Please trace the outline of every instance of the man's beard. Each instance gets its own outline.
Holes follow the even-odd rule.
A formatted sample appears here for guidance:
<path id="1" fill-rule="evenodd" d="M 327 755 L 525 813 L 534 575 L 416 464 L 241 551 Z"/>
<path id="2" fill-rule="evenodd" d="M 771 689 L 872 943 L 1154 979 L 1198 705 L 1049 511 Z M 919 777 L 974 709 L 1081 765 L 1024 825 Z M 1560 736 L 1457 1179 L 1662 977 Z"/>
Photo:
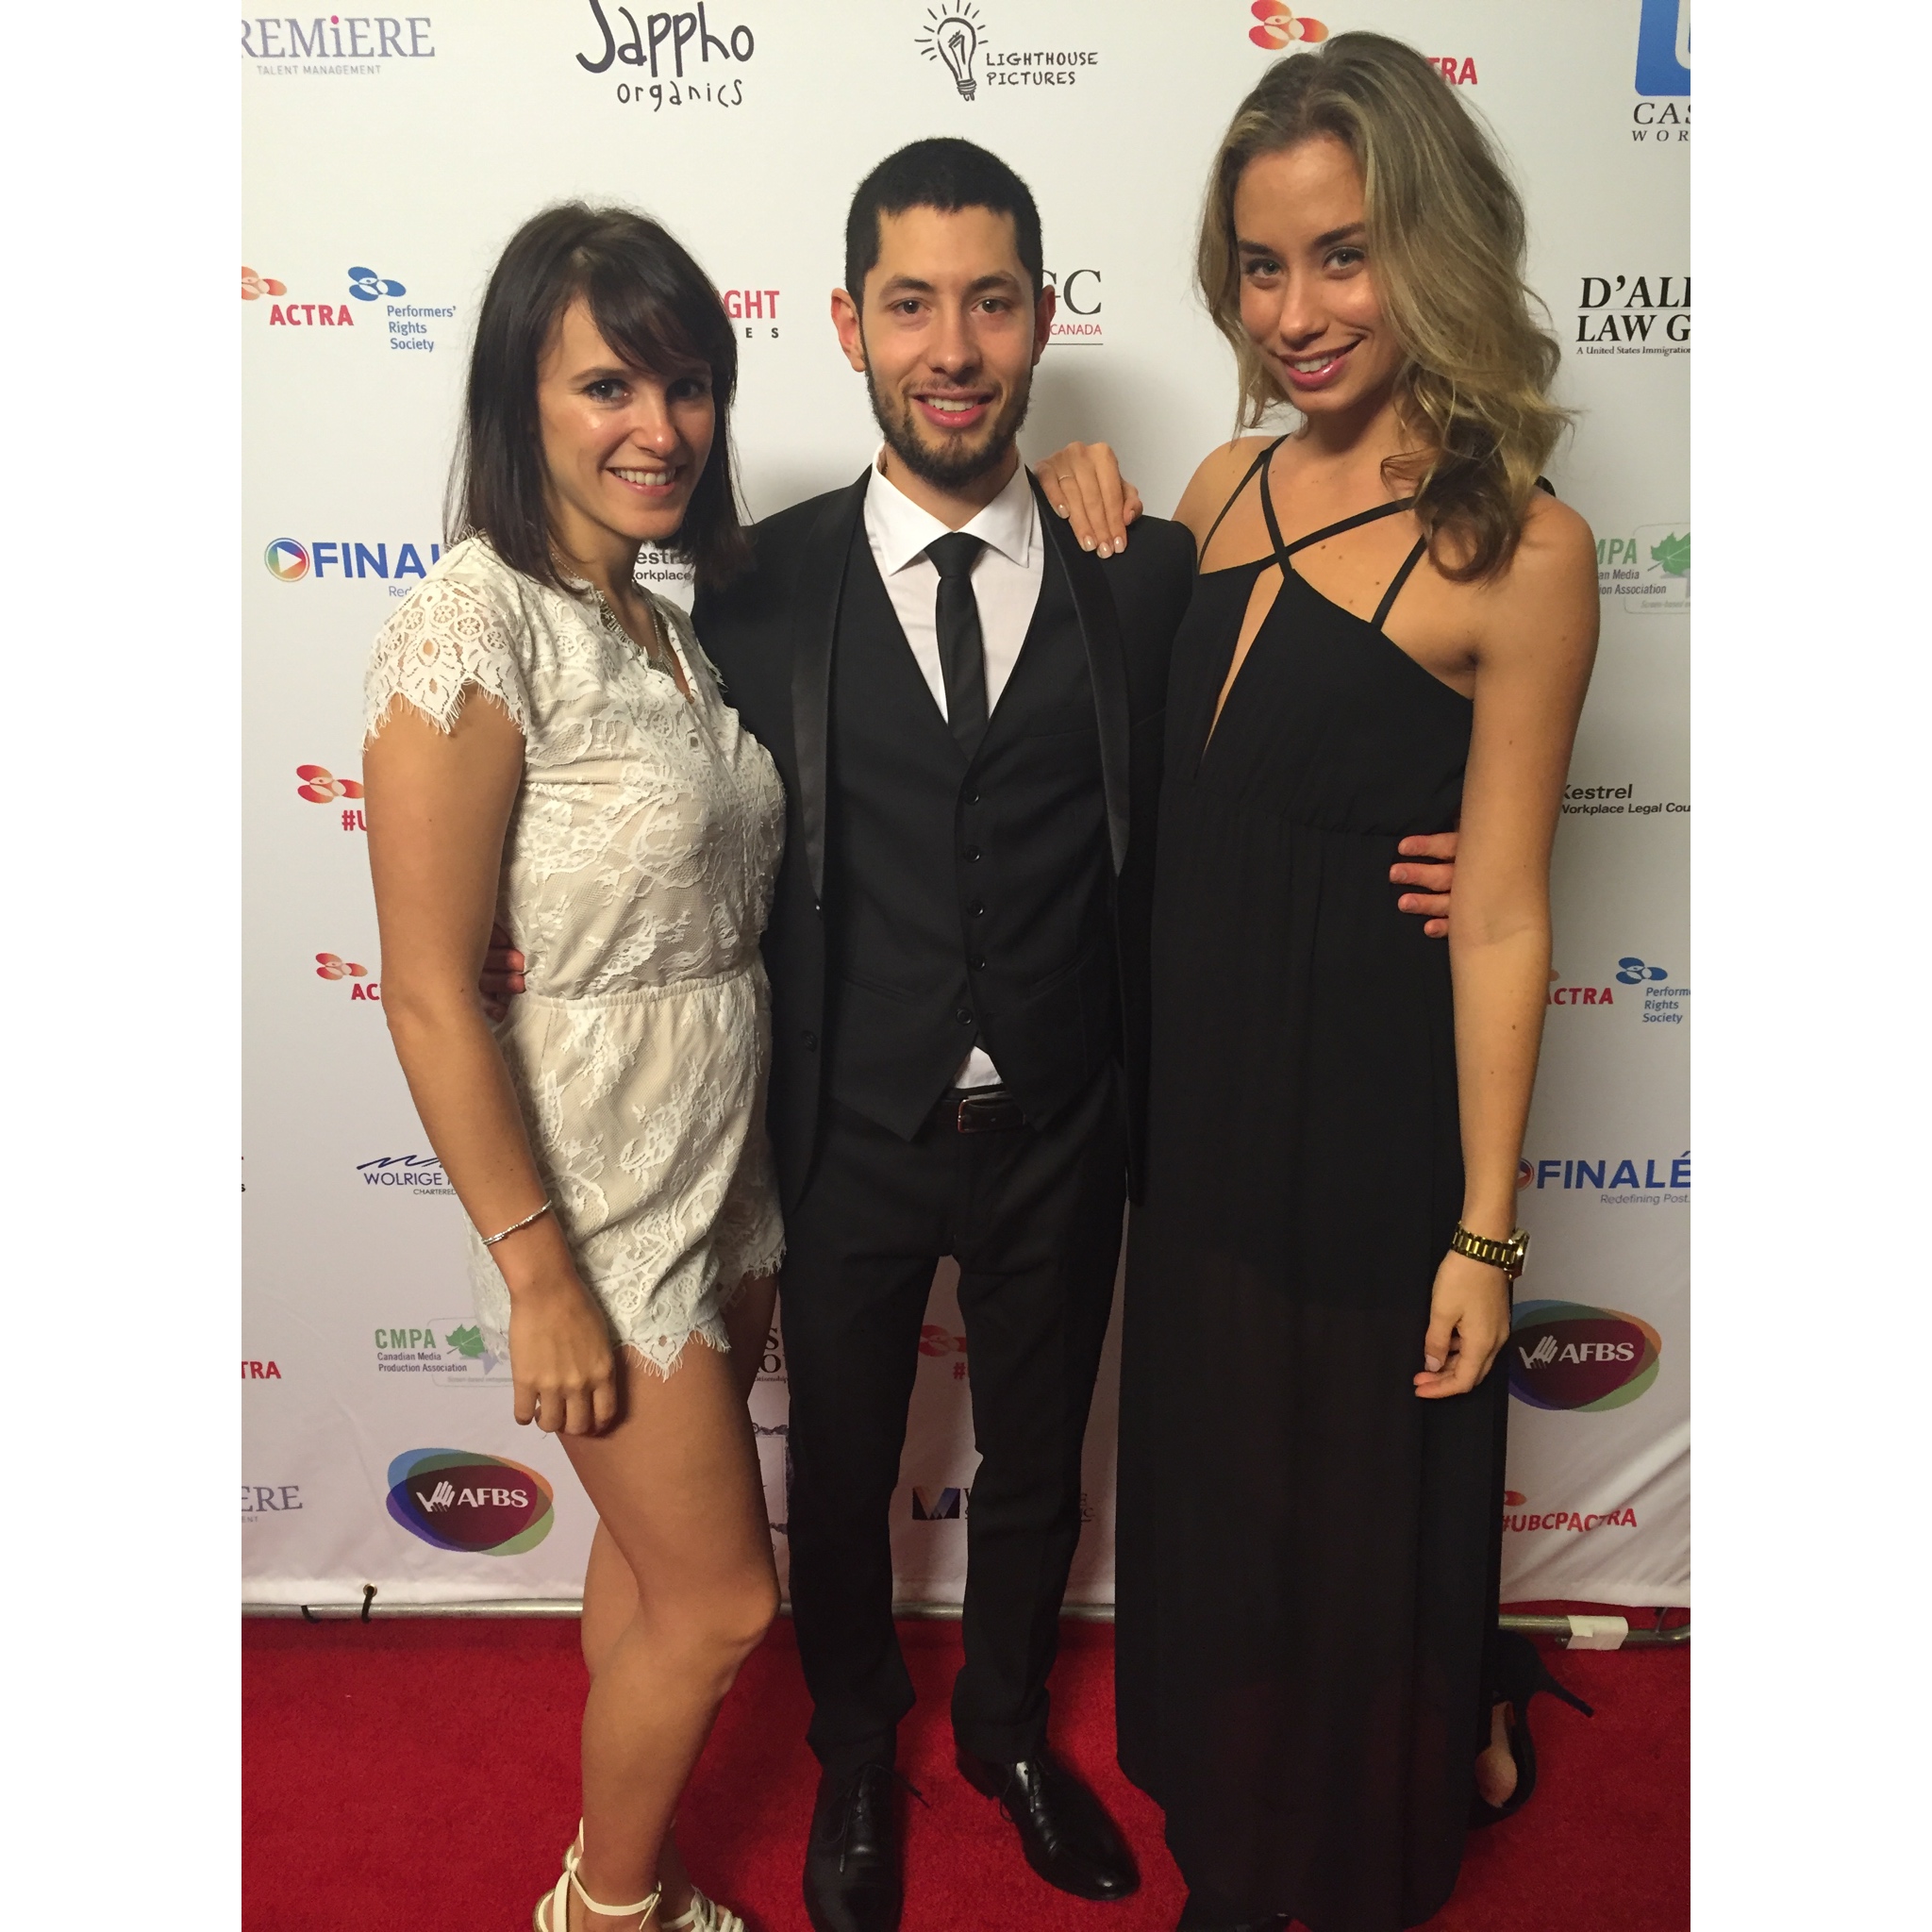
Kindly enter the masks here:
<path id="1" fill-rule="evenodd" d="M 865 370 L 869 399 L 878 426 L 889 447 L 915 476 L 938 489 L 956 489 L 978 478 L 1003 463 L 1024 422 L 1030 403 L 1030 372 L 1024 385 L 1009 394 L 981 442 L 970 443 L 955 437 L 937 448 L 922 441 L 908 402 L 904 403 L 896 419 L 881 395 L 869 364 Z"/>

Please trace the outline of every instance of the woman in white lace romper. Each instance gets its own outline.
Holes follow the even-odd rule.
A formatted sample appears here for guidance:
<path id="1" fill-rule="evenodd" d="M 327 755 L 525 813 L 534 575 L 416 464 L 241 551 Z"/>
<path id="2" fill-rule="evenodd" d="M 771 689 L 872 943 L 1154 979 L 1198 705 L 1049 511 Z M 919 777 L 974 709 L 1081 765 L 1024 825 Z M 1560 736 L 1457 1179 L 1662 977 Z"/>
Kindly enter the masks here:
<path id="1" fill-rule="evenodd" d="M 383 627 L 369 669 L 366 779 L 387 1020 L 421 1117 L 472 1223 L 468 1255 L 482 1327 L 509 1356 L 518 1420 L 558 1434 L 600 1517 L 585 1587 L 582 1645 L 592 1676 L 583 1730 L 583 1831 L 536 1913 L 537 1932 L 741 1932 L 741 1921 L 691 1888 L 670 1833 L 676 1804 L 724 1694 L 776 1609 L 776 1585 L 745 1397 L 769 1319 L 783 1238 L 762 1113 L 769 1050 L 768 991 L 758 949 L 782 844 L 783 795 L 773 763 L 728 707 L 683 614 L 633 582 L 641 542 L 678 545 L 713 579 L 742 556 L 725 436 L 735 373 L 734 333 L 703 273 L 663 229 L 631 213 L 566 205 L 539 215 L 510 242 L 485 295 L 470 375 L 456 543 Z M 525 956 L 527 992 L 493 1031 L 475 989 L 493 921 Z"/>

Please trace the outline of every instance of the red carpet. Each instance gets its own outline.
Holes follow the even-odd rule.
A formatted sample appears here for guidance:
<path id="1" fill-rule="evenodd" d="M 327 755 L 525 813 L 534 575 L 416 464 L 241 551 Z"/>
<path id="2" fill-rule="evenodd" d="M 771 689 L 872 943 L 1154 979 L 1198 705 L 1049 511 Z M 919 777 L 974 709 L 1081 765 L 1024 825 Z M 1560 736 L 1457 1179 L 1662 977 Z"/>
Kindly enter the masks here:
<path id="1" fill-rule="evenodd" d="M 576 1729 L 584 1689 L 575 1621 L 415 1619 L 355 1622 L 244 1621 L 244 1925 L 252 1932 L 352 1932 L 363 1926 L 426 1932 L 522 1932 L 575 1825 Z M 1592 1722 L 1544 1697 L 1533 1714 L 1541 1769 L 1538 1796 L 1518 1819 L 1472 1838 L 1458 1891 L 1429 1932 L 1675 1932 L 1688 1925 L 1688 1653 L 1555 1654 L 1555 1670 L 1598 1711 Z M 1144 1878 L 1141 1892 L 1121 1906 L 1090 1906 L 1049 1890 L 1025 1866 L 1010 1826 L 952 1770 L 946 1700 L 958 1657 L 957 1623 L 913 1623 L 901 1632 L 921 1702 L 901 1734 L 901 1763 L 930 1807 L 908 1802 L 907 1932 L 1171 1932 L 1184 1890 L 1160 1840 L 1159 1813 L 1113 1765 L 1110 1626 L 1067 1624 L 1054 1683 L 1056 1744 L 1094 1784 L 1133 1840 Z M 681 1839 L 698 1882 L 743 1913 L 753 1932 L 808 1932 L 798 1882 L 815 1774 L 803 1740 L 808 1708 L 789 1622 L 781 1621 L 741 1675 L 688 1798 Z"/>

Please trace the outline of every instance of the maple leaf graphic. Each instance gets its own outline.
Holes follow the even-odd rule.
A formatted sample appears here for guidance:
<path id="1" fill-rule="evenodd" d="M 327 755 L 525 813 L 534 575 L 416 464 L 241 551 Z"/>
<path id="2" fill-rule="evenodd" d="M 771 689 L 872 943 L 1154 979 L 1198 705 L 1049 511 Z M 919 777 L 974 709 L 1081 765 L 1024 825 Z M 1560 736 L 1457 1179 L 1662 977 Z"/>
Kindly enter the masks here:
<path id="1" fill-rule="evenodd" d="M 459 1326 L 446 1335 L 445 1344 L 468 1359 L 481 1359 L 485 1352 L 483 1341 L 478 1327 L 475 1325 Z"/>
<path id="2" fill-rule="evenodd" d="M 1688 576 L 1690 565 L 1690 540 L 1687 531 L 1682 535 L 1668 535 L 1650 550 L 1650 558 L 1667 575 L 1678 577 Z"/>

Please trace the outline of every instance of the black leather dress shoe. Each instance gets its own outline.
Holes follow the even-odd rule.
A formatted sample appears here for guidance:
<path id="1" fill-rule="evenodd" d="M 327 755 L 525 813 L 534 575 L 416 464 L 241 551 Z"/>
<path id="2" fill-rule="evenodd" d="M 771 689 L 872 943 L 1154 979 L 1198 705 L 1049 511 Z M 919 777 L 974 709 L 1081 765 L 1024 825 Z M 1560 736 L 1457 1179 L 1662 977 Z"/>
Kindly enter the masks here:
<path id="1" fill-rule="evenodd" d="M 1176 1932 L 1282 1932 L 1293 1923 L 1284 1915 L 1271 1914 L 1258 1918 L 1237 1921 L 1215 1915 L 1212 1911 L 1200 1906 L 1191 1892 L 1176 1927 Z"/>
<path id="2" fill-rule="evenodd" d="M 1026 1859 L 1037 1874 L 1058 1889 L 1086 1900 L 1105 1902 L 1126 1898 L 1139 1888 L 1138 1871 L 1123 1837 L 1090 1788 L 1043 1746 L 1035 1757 L 1010 1763 L 991 1763 L 961 1750 L 957 1760 L 961 1774 L 979 1791 L 997 1800 L 1018 1830 Z"/>
<path id="3" fill-rule="evenodd" d="M 804 1878 L 804 1903 L 814 1932 L 898 1932 L 903 1894 L 899 1840 L 894 1806 L 896 1774 L 889 1764 L 870 1763 L 848 1774 L 822 1774 L 808 1846 Z"/>

